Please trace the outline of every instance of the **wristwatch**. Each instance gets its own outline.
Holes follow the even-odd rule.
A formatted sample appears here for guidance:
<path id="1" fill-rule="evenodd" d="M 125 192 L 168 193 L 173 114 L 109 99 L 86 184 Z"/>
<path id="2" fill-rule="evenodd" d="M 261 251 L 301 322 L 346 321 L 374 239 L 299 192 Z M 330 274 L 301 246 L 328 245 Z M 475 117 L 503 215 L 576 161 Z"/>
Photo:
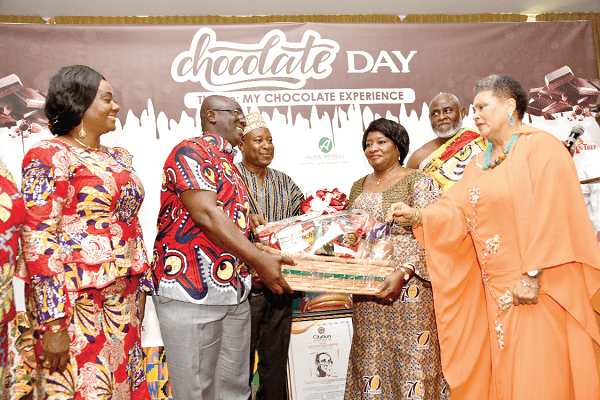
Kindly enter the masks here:
<path id="1" fill-rule="evenodd" d="M 528 271 L 527 274 L 530 277 L 535 278 L 539 278 L 542 274 L 542 270 L 531 270 L 533 271 Z"/>

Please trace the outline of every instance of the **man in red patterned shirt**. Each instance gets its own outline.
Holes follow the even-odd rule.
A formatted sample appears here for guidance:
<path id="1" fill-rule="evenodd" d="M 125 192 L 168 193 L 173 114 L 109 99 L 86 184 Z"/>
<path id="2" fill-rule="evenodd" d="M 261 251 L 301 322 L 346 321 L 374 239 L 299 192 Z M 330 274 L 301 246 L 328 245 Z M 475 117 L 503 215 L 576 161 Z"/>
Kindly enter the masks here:
<path id="1" fill-rule="evenodd" d="M 243 111 L 234 99 L 221 96 L 209 96 L 203 102 L 200 112 L 203 132 L 202 136 L 184 140 L 172 150 L 164 165 L 160 212 L 152 266 L 156 290 L 154 300 L 164 344 L 174 399 L 180 400 L 247 399 L 250 393 L 248 385 L 250 333 L 250 311 L 247 298 L 251 288 L 251 278 L 245 266 L 240 267 L 240 260 L 254 267 L 265 285 L 275 293 L 293 292 L 281 274 L 281 264 L 294 264 L 290 258 L 263 254 L 247 240 L 250 229 L 248 218 L 248 193 L 233 163 L 236 146 L 240 143 L 246 122 Z"/>

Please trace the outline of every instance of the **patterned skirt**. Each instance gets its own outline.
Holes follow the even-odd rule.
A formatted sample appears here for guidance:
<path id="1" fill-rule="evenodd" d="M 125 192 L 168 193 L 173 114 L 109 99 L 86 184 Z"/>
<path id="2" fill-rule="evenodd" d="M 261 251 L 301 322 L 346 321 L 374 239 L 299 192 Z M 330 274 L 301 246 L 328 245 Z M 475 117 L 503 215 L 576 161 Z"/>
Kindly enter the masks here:
<path id="1" fill-rule="evenodd" d="M 406 284 L 401 297 L 391 304 L 384 303 L 371 296 L 354 296 L 354 330 L 344 400 L 367 400 L 371 399 L 386 400 L 444 400 L 449 398 L 449 389 L 442 374 L 438 340 L 434 314 L 431 289 L 424 286 L 420 280 L 413 278 Z"/>
<path id="2" fill-rule="evenodd" d="M 143 353 L 141 345 L 141 328 L 139 320 L 139 301 L 138 276 L 120 278 L 102 289 L 85 289 L 69 293 L 72 307 L 72 319 L 69 327 L 70 343 L 70 357 L 68 365 L 63 374 L 56 372 L 49 374 L 47 370 L 38 368 L 36 380 L 37 391 L 39 398 L 60 400 L 83 399 L 111 400 L 140 399 L 149 400 L 150 397 L 143 367 Z M 36 359 L 41 352 L 42 340 L 37 340 L 37 332 L 34 336 Z M 27 288 L 26 293 L 28 304 L 32 299 L 32 291 Z M 36 316 L 32 315 L 32 321 L 37 324 Z M 27 310 L 36 310 L 33 306 Z"/>

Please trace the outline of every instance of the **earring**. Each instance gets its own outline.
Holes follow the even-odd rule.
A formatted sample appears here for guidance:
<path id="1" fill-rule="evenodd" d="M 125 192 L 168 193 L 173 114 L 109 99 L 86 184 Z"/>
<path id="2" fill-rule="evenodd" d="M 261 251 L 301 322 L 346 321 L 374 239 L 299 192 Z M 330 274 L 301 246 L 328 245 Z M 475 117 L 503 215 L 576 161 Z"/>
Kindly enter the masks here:
<path id="1" fill-rule="evenodd" d="M 79 137 L 83 139 L 84 138 L 85 138 L 87 134 L 83 128 L 83 126 L 82 126 L 79 132 Z"/>
<path id="2" fill-rule="evenodd" d="M 510 126 L 513 126 L 515 123 L 515 121 L 513 116 L 510 112 L 508 115 L 508 122 Z"/>

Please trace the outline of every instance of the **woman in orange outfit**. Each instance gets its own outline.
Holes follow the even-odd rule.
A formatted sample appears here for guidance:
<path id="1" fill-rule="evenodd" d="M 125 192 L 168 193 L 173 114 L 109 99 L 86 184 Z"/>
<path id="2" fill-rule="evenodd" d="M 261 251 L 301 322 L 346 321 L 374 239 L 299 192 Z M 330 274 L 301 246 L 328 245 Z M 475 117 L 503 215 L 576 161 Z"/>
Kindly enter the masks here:
<path id="1" fill-rule="evenodd" d="M 450 386 L 452 399 L 545 399 L 600 399 L 599 367 L 593 351 L 600 342 L 600 335 L 590 300 L 600 287 L 600 250 L 583 201 L 575 167 L 563 144 L 549 133 L 521 124 L 528 103 L 526 94 L 519 82 L 505 75 L 493 75 L 479 81 L 475 87 L 474 120 L 482 136 L 492 142 L 487 151 L 474 158 L 466 168 L 463 178 L 436 203 L 421 211 L 396 202 L 390 209 L 386 220 L 413 226 L 414 233 L 425 249 L 433 291 L 443 371 Z"/>

